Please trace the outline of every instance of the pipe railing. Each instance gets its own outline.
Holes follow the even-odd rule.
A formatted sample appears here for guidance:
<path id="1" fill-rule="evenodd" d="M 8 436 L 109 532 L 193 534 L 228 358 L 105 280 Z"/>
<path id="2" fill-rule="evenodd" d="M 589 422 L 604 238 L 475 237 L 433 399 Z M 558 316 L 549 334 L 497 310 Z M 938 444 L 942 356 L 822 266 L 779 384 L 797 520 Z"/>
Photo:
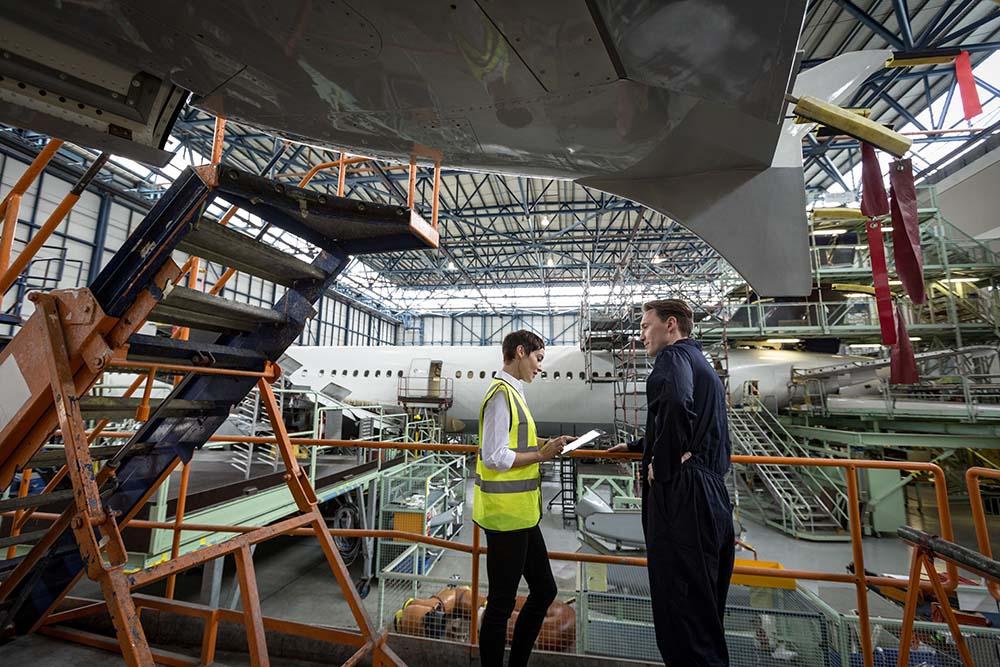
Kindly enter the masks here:
<path id="1" fill-rule="evenodd" d="M 843 469 L 848 491 L 853 573 L 839 573 L 808 570 L 776 570 L 743 565 L 735 566 L 734 574 L 796 579 L 851 584 L 855 587 L 861 640 L 866 667 L 872 667 L 873 659 L 867 591 L 871 585 L 907 588 L 907 581 L 896 578 L 866 575 L 862 539 L 862 516 L 857 471 L 865 469 L 920 471 L 932 475 L 937 501 L 941 535 L 945 540 L 955 541 L 944 470 L 936 464 L 920 462 L 734 455 L 731 462 L 744 465 L 786 465 Z M 478 526 L 474 526 L 472 546 L 399 531 L 352 529 L 331 529 L 331 534 L 337 537 L 385 538 L 423 543 L 466 553 L 472 555 L 472 605 L 478 604 L 479 557 L 488 551 L 480 543 Z M 311 438 L 289 438 L 291 444 L 300 446 L 349 447 L 471 454 L 478 451 L 478 446 L 435 443 L 391 443 Z M 186 531 L 247 533 L 258 527 L 144 521 L 132 519 L 127 525 L 134 528 Z M 645 566 L 645 558 L 559 552 L 549 552 L 553 560 Z M 601 450 L 579 450 L 566 455 L 574 458 L 639 459 L 640 455 L 631 453 L 611 453 Z M 152 581 L 181 571 L 175 560 L 151 568 L 165 568 L 162 577 L 151 571 L 136 576 L 136 582 Z M 276 443 L 278 438 L 265 436 L 214 436 L 209 440 L 231 442 Z M 944 584 L 949 592 L 958 586 L 957 566 L 948 562 Z M 192 567 L 205 559 L 190 557 L 179 564 Z M 130 437 L 126 432 L 104 432 L 103 437 Z M 33 518 L 55 520 L 58 515 L 36 513 Z M 1000 476 L 1000 472 L 981 469 L 980 476 Z M 983 524 L 981 535 L 985 535 L 985 519 L 981 513 L 976 525 Z M 475 644 L 477 631 L 472 627 L 470 641 Z M 313 534 L 311 530 L 287 532 L 291 534 Z"/>
<path id="2" fill-rule="evenodd" d="M 1000 470 L 992 468 L 980 467 L 971 467 L 966 472 L 966 481 L 979 551 L 989 558 L 993 558 L 991 543 L 986 521 L 985 508 L 981 493 L 980 482 L 981 477 L 1000 481 Z M 1000 601 L 1000 582 L 987 581 L 988 589 L 995 600 Z"/>

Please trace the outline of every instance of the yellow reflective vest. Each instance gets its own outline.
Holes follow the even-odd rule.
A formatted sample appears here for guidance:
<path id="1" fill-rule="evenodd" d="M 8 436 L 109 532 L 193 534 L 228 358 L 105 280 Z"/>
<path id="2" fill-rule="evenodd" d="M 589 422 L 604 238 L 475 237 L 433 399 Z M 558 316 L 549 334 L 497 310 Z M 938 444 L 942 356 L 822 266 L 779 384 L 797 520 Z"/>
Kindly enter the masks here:
<path id="1" fill-rule="evenodd" d="M 483 464 L 481 448 L 477 460 L 474 495 L 473 520 L 484 529 L 499 531 L 512 531 L 534 527 L 539 523 L 541 516 L 541 483 L 539 467 L 537 463 L 501 471 L 492 470 Z M 537 447 L 536 427 L 525 400 L 515 388 L 501 379 L 494 379 L 482 402 L 479 414 L 479 441 L 481 447 L 483 440 L 483 418 L 486 404 L 498 392 L 503 393 L 507 400 L 510 414 L 509 447 L 516 452 L 535 451 Z"/>

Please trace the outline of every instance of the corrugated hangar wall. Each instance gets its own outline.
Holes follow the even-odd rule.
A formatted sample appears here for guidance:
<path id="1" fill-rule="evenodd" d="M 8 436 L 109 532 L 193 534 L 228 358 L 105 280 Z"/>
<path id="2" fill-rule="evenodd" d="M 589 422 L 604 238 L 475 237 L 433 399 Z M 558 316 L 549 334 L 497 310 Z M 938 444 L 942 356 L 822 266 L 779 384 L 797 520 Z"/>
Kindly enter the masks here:
<path id="1" fill-rule="evenodd" d="M 423 315 L 404 322 L 403 345 L 464 345 L 479 346 L 500 345 L 505 335 L 520 328 L 533 331 L 544 339 L 547 345 L 573 345 L 579 341 L 579 315 L 575 311 L 555 314 L 519 313 L 494 315 L 469 313 L 452 315 Z"/>
<path id="2" fill-rule="evenodd" d="M 30 290 L 83 287 L 90 282 L 144 217 L 146 211 L 132 202 L 123 201 L 109 192 L 90 189 L 84 193 L 67 217 L 32 261 L 20 281 L 7 292 L 2 302 L 3 314 L 18 314 L 25 319 L 33 310 L 33 304 L 24 297 Z M 309 345 L 392 345 L 398 342 L 399 324 L 396 319 L 351 302 L 339 295 L 329 294 L 319 301 L 317 317 L 313 318 L 298 342 Z M 72 187 L 72 183 L 49 170 L 41 174 L 22 199 L 13 250 L 16 256 Z M 268 305 L 275 300 L 275 293 L 284 287 L 243 274 L 238 275 L 226 285 L 223 296 L 257 305 Z M 28 166 L 24 161 L 0 148 L 0 190 L 8 191 Z M 209 282 L 213 282 L 225 268 L 215 264 L 208 264 Z M 13 331 L 12 325 L 1 325 L 0 333 L 9 334 Z M 174 257 L 183 261 L 183 254 L 178 252 Z"/>

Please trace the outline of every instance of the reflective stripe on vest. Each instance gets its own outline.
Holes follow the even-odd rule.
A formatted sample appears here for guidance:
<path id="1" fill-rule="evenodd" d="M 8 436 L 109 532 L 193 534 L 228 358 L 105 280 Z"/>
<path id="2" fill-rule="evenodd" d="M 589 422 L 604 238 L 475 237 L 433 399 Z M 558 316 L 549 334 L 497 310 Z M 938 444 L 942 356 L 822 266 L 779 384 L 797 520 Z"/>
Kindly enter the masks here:
<path id="1" fill-rule="evenodd" d="M 536 490 L 540 488 L 540 478 L 527 479 L 521 480 L 501 480 L 497 481 L 487 480 L 482 480 L 478 473 L 475 475 L 475 485 L 485 492 L 493 494 L 518 493 Z"/>

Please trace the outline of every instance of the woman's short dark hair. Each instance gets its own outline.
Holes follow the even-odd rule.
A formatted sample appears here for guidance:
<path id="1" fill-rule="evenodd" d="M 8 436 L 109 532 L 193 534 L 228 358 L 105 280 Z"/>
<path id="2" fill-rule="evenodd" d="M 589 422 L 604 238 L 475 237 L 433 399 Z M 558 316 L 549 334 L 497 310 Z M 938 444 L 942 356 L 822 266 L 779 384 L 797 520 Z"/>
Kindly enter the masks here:
<path id="1" fill-rule="evenodd" d="M 546 348 L 543 339 L 536 334 L 524 329 L 509 333 L 503 340 L 502 347 L 504 361 L 508 362 L 516 359 L 517 346 L 523 346 L 525 353 L 529 354 L 535 351 Z"/>
<path id="2" fill-rule="evenodd" d="M 693 312 L 689 305 L 680 299 L 662 299 L 646 302 L 643 307 L 644 311 L 648 311 L 653 310 L 661 321 L 665 321 L 672 316 L 676 319 L 680 333 L 685 337 L 690 336 L 693 326 Z"/>

